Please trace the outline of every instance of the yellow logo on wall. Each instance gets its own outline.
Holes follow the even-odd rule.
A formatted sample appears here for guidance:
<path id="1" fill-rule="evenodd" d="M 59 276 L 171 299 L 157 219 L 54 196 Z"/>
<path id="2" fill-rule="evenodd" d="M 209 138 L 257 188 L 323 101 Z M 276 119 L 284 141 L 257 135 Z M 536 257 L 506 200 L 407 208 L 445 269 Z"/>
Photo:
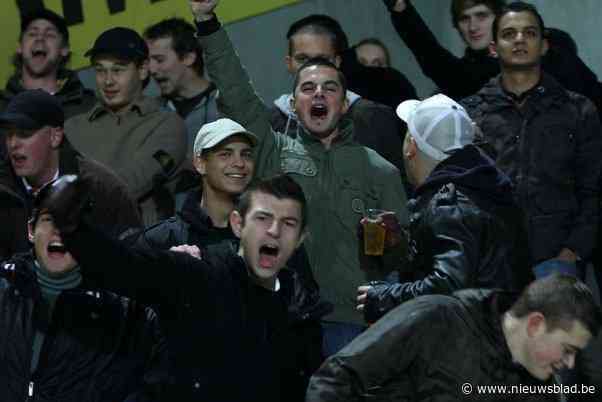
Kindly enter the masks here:
<path id="1" fill-rule="evenodd" d="M 15 51 L 20 31 L 20 14 L 38 8 L 44 7 L 64 16 L 69 27 L 71 43 L 72 59 L 70 67 L 76 69 L 89 66 L 89 60 L 83 56 L 100 33 L 111 27 L 120 26 L 130 27 L 141 33 L 146 27 L 163 19 L 173 17 L 181 17 L 187 20 L 192 20 L 187 0 L 3 0 L 2 13 L 3 31 L 6 35 L 4 40 L 0 42 L 0 52 L 3 61 L 0 65 L 0 87 L 4 88 L 4 83 L 13 71 L 10 60 Z M 227 0 L 220 2 L 217 12 L 222 22 L 230 22 L 256 15 L 287 5 L 299 2 L 301 0 Z"/>

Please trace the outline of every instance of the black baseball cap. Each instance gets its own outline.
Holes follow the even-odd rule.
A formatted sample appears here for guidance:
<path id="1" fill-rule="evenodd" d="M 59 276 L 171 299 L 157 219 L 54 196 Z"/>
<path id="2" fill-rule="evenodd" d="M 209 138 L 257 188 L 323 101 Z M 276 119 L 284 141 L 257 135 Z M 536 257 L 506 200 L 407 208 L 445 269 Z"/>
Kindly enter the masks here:
<path id="1" fill-rule="evenodd" d="M 22 92 L 13 97 L 4 111 L 0 115 L 0 126 L 10 126 L 25 130 L 37 130 L 45 126 L 56 127 L 62 127 L 65 119 L 63 108 L 59 100 L 54 96 L 41 89 L 36 89 Z"/>
<path id="2" fill-rule="evenodd" d="M 51 22 L 56 28 L 63 37 L 65 43 L 69 43 L 69 33 L 65 19 L 63 17 L 52 11 L 47 9 L 39 9 L 32 12 L 26 14 L 21 17 L 21 35 L 25 32 L 31 22 L 38 19 L 43 19 Z"/>
<path id="3" fill-rule="evenodd" d="M 104 32 L 97 38 L 92 48 L 85 53 L 85 56 L 92 58 L 100 54 L 104 54 L 113 55 L 126 60 L 136 60 L 148 58 L 148 47 L 142 37 L 135 31 L 129 28 L 121 27 L 115 27 Z"/>

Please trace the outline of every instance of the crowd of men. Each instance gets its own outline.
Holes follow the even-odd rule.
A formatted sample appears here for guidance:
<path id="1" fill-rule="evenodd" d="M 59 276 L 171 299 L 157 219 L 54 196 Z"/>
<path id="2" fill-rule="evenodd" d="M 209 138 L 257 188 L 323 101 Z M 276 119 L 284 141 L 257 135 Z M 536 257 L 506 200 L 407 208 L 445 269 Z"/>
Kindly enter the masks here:
<path id="1" fill-rule="evenodd" d="M 63 17 L 44 8 L 22 16 L 14 73 L 0 97 L 0 399 L 12 401 L 342 401 L 383 400 L 398 401 L 503 400 L 505 387 L 520 401 L 599 400 L 602 389 L 602 313 L 595 295 L 583 282 L 588 264 L 596 263 L 602 164 L 602 127 L 599 120 L 602 92 L 596 77 L 557 31 L 547 29 L 537 9 L 528 3 L 499 0 L 451 0 L 452 21 L 468 48 L 461 58 L 441 46 L 409 0 L 383 0 L 395 28 L 426 74 L 438 87 L 437 94 L 420 101 L 408 78 L 390 66 L 390 52 L 374 37 L 350 47 L 342 26 L 330 15 L 308 15 L 292 23 L 287 33 L 286 66 L 295 83 L 270 105 L 262 102 L 215 12 L 219 0 L 182 0 L 189 4 L 192 22 L 171 17 L 146 28 L 142 35 L 127 27 L 113 27 L 100 34 L 86 53 L 96 77 L 96 94 L 83 86 L 69 66 L 69 31 Z M 378 211 L 375 224 L 382 241 L 380 252 L 366 249 L 370 211 Z M 158 85 L 160 96 L 146 96 L 143 91 L 151 79 Z"/>

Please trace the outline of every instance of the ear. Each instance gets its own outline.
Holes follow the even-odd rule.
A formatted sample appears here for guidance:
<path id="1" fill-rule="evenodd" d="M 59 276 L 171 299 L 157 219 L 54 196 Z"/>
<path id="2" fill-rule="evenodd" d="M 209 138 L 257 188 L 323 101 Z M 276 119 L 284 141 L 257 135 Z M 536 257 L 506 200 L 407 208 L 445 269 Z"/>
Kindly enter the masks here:
<path id="1" fill-rule="evenodd" d="M 294 68 L 293 58 L 289 55 L 288 54 L 285 58 L 285 64 L 289 73 L 293 76 L 296 72 Z"/>
<path id="2" fill-rule="evenodd" d="M 195 63 L 196 59 L 197 56 L 195 52 L 189 52 L 181 59 L 182 63 L 188 67 L 190 67 Z"/>
<path id="3" fill-rule="evenodd" d="M 194 165 L 196 171 L 202 176 L 206 174 L 206 163 L 205 158 L 201 157 L 202 156 L 195 155 L 193 158 L 193 167 Z"/>
<path id="4" fill-rule="evenodd" d="M 55 149 L 59 148 L 63 141 L 64 135 L 64 131 L 63 127 L 53 127 L 52 129 L 51 127 L 50 138 L 50 143 L 52 148 Z"/>
<path id="5" fill-rule="evenodd" d="M 28 233 L 28 238 L 29 242 L 34 243 L 34 237 L 35 239 L 34 232 L 34 228 L 31 221 L 28 221 L 27 225 Z"/>
<path id="6" fill-rule="evenodd" d="M 242 231 L 243 225 L 243 219 L 239 212 L 235 210 L 233 210 L 230 214 L 230 215 L 229 219 L 232 230 L 236 236 L 237 236 L 240 240 Z"/>
<path id="7" fill-rule="evenodd" d="M 63 46 L 60 50 L 61 56 L 64 58 L 68 57 L 70 53 L 70 47 L 68 46 Z"/>
<path id="8" fill-rule="evenodd" d="M 338 56 L 335 56 L 334 63 L 338 69 L 339 67 L 340 69 L 341 62 L 342 64 L 342 59 L 340 55 L 336 55 Z"/>
<path id="9" fill-rule="evenodd" d="M 290 108 L 293 113 L 297 112 L 296 111 L 295 102 L 296 100 L 294 96 L 291 96 L 290 100 L 289 98 Z"/>
<path id="10" fill-rule="evenodd" d="M 146 80 L 148 78 L 149 74 L 149 61 L 150 60 L 146 59 L 144 61 L 138 68 L 139 77 L 142 82 Z"/>
<path id="11" fill-rule="evenodd" d="M 498 58 L 497 47 L 494 41 L 491 41 L 489 45 L 489 54 L 493 57 Z"/>
<path id="12" fill-rule="evenodd" d="M 16 48 L 16 53 L 20 55 L 22 55 L 23 49 L 22 50 L 22 45 L 21 41 L 18 41 Z"/>
<path id="13" fill-rule="evenodd" d="M 532 312 L 527 315 L 526 320 L 527 320 L 526 327 L 527 333 L 529 337 L 533 337 L 546 332 L 546 325 L 545 318 L 543 314 L 539 312 Z"/>
<path id="14" fill-rule="evenodd" d="M 542 47 L 541 56 L 544 56 L 547 52 L 549 49 L 549 42 L 547 38 L 544 38 L 543 40 Z"/>
<path id="15" fill-rule="evenodd" d="M 307 230 L 305 230 L 300 234 L 299 239 L 295 248 L 297 249 L 297 248 L 301 247 L 301 246 L 305 240 L 308 234 Z"/>
<path id="16" fill-rule="evenodd" d="M 342 113 L 345 114 L 346 114 L 349 108 L 349 101 L 345 93 L 342 95 L 344 96 L 342 108 Z"/>
<path id="17" fill-rule="evenodd" d="M 405 150 L 405 155 L 404 155 L 406 159 L 411 160 L 415 158 L 417 154 L 418 148 L 415 140 L 407 131 L 406 136 L 407 146 Z"/>

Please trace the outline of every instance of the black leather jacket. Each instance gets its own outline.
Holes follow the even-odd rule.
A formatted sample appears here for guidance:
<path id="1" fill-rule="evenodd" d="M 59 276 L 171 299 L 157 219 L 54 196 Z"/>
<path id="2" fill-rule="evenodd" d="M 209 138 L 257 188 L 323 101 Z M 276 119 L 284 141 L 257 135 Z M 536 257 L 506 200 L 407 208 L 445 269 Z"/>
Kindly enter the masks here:
<path id="1" fill-rule="evenodd" d="M 409 265 L 405 282 L 397 284 L 373 283 L 365 304 L 364 317 L 369 322 L 373 322 L 404 301 L 426 294 L 448 294 L 464 288 L 500 288 L 519 292 L 532 278 L 529 267 L 525 244 L 525 235 L 519 208 L 513 203 L 509 179 L 494 167 L 492 160 L 487 157 L 476 146 L 467 146 L 439 164 L 423 184 L 416 190 L 416 198 L 409 202 L 410 219 L 409 238 Z"/>
<path id="2" fill-rule="evenodd" d="M 86 285 L 85 281 L 77 288 L 63 291 L 57 300 L 52 319 L 48 320 L 34 268 L 34 258 L 29 254 L 15 255 L 0 265 L 0 401 L 7 402 L 40 401 L 82 402 L 150 401 L 159 400 L 161 387 L 168 381 L 166 362 L 167 356 L 164 340 L 155 314 L 152 310 L 123 297 Z M 34 336 L 37 330 L 44 332 L 45 336 L 37 368 L 30 374 L 30 365 L 32 361 Z"/>
<path id="3" fill-rule="evenodd" d="M 509 401 L 534 402 L 557 401 L 559 397 L 551 393 L 543 394 L 521 394 L 505 395 L 479 392 L 477 387 L 482 386 L 544 385 L 520 366 L 514 363 L 501 327 L 501 316 L 512 304 L 515 296 L 497 291 L 477 289 L 459 291 L 451 296 L 437 295 L 424 296 L 403 304 L 371 327 L 338 354 L 329 358 L 311 380 L 307 395 L 306 402 L 404 401 L 409 402 L 486 401 Z"/>
<path id="4" fill-rule="evenodd" d="M 493 148 L 496 154 L 496 165 L 510 177 L 515 186 L 515 197 L 528 219 L 527 226 L 533 264 L 555 257 L 565 247 L 573 251 L 585 260 L 589 259 L 596 240 L 598 214 L 598 183 L 601 168 L 602 140 L 600 122 L 594 105 L 585 97 L 566 90 L 550 76 L 544 73 L 539 84 L 528 92 L 522 106 L 518 107 L 511 96 L 502 89 L 499 77 L 492 80 L 476 95 L 462 100 L 467 111 L 483 132 L 484 138 Z"/>

